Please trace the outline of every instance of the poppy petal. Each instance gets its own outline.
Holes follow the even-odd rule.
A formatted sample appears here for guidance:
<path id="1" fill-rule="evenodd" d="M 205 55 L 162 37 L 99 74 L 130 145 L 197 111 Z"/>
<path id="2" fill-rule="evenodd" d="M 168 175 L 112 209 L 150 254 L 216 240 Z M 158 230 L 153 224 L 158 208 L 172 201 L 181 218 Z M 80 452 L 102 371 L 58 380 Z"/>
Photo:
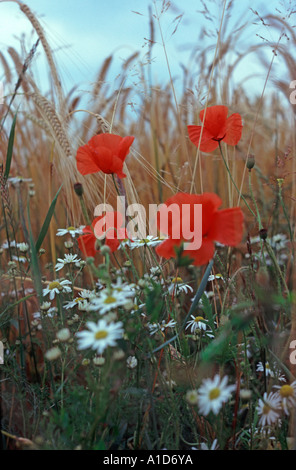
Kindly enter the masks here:
<path id="1" fill-rule="evenodd" d="M 123 161 L 124 161 L 129 152 L 131 146 L 134 140 L 134 137 L 130 136 L 125 136 L 121 141 L 119 145 L 118 150 L 117 156 Z"/>
<path id="2" fill-rule="evenodd" d="M 244 217 L 241 208 L 236 207 L 222 210 L 216 212 L 210 229 L 208 233 L 208 238 L 228 246 L 234 246 L 240 243 L 242 238 L 243 232 L 243 223 Z"/>
<path id="3" fill-rule="evenodd" d="M 181 244 L 181 240 L 173 240 L 169 238 L 156 247 L 155 252 L 161 257 L 166 258 L 164 259 L 169 259 L 176 256 L 176 253 L 174 248 L 180 246 Z"/>
<path id="4" fill-rule="evenodd" d="M 95 151 L 96 155 L 96 160 L 99 167 L 103 172 L 108 174 L 113 173 L 122 172 L 122 170 L 123 162 L 116 155 L 112 154 L 111 150 L 109 148 L 105 147 L 100 147 Z"/>
<path id="5" fill-rule="evenodd" d="M 230 145 L 237 145 L 237 144 L 241 138 L 243 125 L 242 127 L 242 119 L 240 115 L 241 114 L 235 113 L 230 116 L 227 120 L 226 127 L 226 134 L 224 138 L 223 139 L 224 142 Z"/>
<path id="6" fill-rule="evenodd" d="M 76 160 L 77 168 L 79 172 L 83 175 L 85 175 L 95 173 L 100 171 L 100 168 L 94 159 L 95 157 L 90 147 L 86 143 L 86 145 L 79 147 L 77 151 Z"/>
<path id="7" fill-rule="evenodd" d="M 95 257 L 96 253 L 95 242 L 96 244 L 96 237 L 92 234 L 86 234 L 78 237 L 78 239 L 77 239 L 80 251 L 86 256 L 93 257 Z"/>
<path id="8" fill-rule="evenodd" d="M 218 141 L 213 140 L 213 137 L 211 133 L 204 127 L 203 129 L 201 139 L 200 137 L 202 126 L 189 125 L 187 126 L 188 130 L 188 134 L 191 141 L 197 148 L 199 147 L 201 152 L 210 152 L 214 150 L 219 146 Z"/>
<path id="9" fill-rule="evenodd" d="M 117 154 L 118 152 L 118 148 L 123 138 L 121 136 L 114 134 L 105 133 L 103 134 L 99 134 L 92 137 L 88 143 L 89 143 L 90 147 L 96 150 L 100 149 L 102 147 L 108 148 L 111 152 L 111 154 Z"/>
<path id="10" fill-rule="evenodd" d="M 213 257 L 215 249 L 213 241 L 208 239 L 203 239 L 201 247 L 197 250 L 184 250 L 183 255 L 193 259 L 192 265 L 201 266 L 208 263 Z"/>
<path id="11" fill-rule="evenodd" d="M 215 106 L 212 106 L 205 109 L 200 112 L 200 119 L 202 123 L 205 115 L 205 119 L 204 126 L 207 130 L 212 136 L 213 138 L 218 139 L 222 139 L 226 132 L 226 128 L 228 109 L 226 106 L 219 105 Z"/>

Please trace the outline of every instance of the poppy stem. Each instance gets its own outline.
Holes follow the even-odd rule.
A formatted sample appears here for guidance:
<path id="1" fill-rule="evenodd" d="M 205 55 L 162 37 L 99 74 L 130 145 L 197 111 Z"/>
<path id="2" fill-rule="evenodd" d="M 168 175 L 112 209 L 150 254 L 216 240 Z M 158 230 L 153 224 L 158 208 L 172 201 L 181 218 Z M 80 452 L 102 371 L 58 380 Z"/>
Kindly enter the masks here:
<path id="1" fill-rule="evenodd" d="M 250 207 L 245 198 L 238 188 L 232 176 L 229 168 L 224 156 L 222 149 L 221 142 L 219 142 L 219 147 L 222 158 L 227 171 L 230 177 L 232 182 L 236 189 L 238 193 L 244 201 L 247 207 L 254 217 L 256 218 L 256 216 L 252 209 Z"/>

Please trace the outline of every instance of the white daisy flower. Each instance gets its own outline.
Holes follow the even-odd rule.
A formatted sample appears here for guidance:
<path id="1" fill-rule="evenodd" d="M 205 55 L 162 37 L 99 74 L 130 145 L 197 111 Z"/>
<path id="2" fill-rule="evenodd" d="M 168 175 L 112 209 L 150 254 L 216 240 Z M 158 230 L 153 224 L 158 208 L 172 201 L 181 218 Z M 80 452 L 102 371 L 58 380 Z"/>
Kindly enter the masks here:
<path id="1" fill-rule="evenodd" d="M 183 282 L 182 278 L 181 277 L 177 277 L 172 279 L 171 283 L 168 288 L 169 293 L 172 294 L 174 293 L 176 295 L 180 294 L 182 292 L 186 294 L 189 292 L 193 293 L 193 288 L 189 285 Z"/>
<path id="2" fill-rule="evenodd" d="M 18 256 L 14 255 L 12 256 L 12 260 L 17 262 L 24 263 L 28 262 L 28 260 L 25 256 L 21 255 Z"/>
<path id="3" fill-rule="evenodd" d="M 133 251 L 133 249 L 141 247 L 146 246 L 154 247 L 163 242 L 163 240 L 158 237 L 153 237 L 152 235 L 148 235 L 146 238 L 140 239 L 132 239 L 129 246 Z"/>
<path id="4" fill-rule="evenodd" d="M 104 314 L 120 306 L 123 306 L 126 302 L 126 297 L 124 293 L 114 290 L 104 289 L 103 291 L 99 292 L 99 296 L 91 300 L 88 309 L 91 311 L 98 310 L 100 314 Z"/>
<path id="5" fill-rule="evenodd" d="M 270 244 L 272 247 L 273 248 L 277 250 L 280 250 L 285 248 L 288 242 L 288 239 L 286 235 L 284 234 L 277 234 L 270 238 Z"/>
<path id="6" fill-rule="evenodd" d="M 208 279 L 208 281 L 214 281 L 216 279 L 220 280 L 224 280 L 223 276 L 221 274 L 217 274 L 215 275 L 211 274 Z"/>
<path id="7" fill-rule="evenodd" d="M 281 408 L 281 400 L 280 395 L 276 393 L 270 392 L 269 395 L 265 392 L 262 400 L 260 397 L 258 404 L 256 408 L 259 415 L 261 415 L 259 422 L 261 426 L 270 425 L 274 423 L 279 419 Z"/>
<path id="8" fill-rule="evenodd" d="M 172 320 L 171 320 L 167 322 L 166 323 L 164 319 L 161 323 L 148 323 L 147 326 L 150 331 L 150 335 L 153 335 L 159 331 L 163 331 L 168 328 L 174 328 L 177 323 L 176 321 Z"/>
<path id="9" fill-rule="evenodd" d="M 105 349 L 109 346 L 116 346 L 116 340 L 122 338 L 124 331 L 122 327 L 123 325 L 121 321 L 116 323 L 112 322 L 108 324 L 105 319 L 100 319 L 97 323 L 91 322 L 87 322 L 86 325 L 89 331 L 85 330 L 78 332 L 76 335 L 78 339 L 78 350 L 84 349 L 91 348 L 97 352 L 97 354 L 102 354 Z"/>
<path id="10" fill-rule="evenodd" d="M 25 253 L 29 250 L 29 245 L 27 243 L 23 242 L 19 243 L 17 243 L 17 248 L 18 248 L 20 252 Z"/>
<path id="11" fill-rule="evenodd" d="M 76 228 L 72 226 L 70 226 L 64 229 L 58 229 L 56 236 L 64 236 L 69 234 L 73 237 L 71 238 L 75 238 L 76 235 L 80 235 L 84 232 L 82 231 L 84 227 L 85 226 L 81 226 L 78 228 Z"/>
<path id="12" fill-rule="evenodd" d="M 1 247 L 3 249 L 9 249 L 9 245 L 10 247 L 11 248 L 17 247 L 16 246 L 17 244 L 15 240 L 13 240 L 8 243 L 8 240 L 7 240 L 5 241 L 4 241 Z"/>
<path id="13" fill-rule="evenodd" d="M 269 376 L 273 378 L 277 376 L 278 380 L 283 381 L 285 380 L 284 376 L 281 376 L 278 368 L 276 365 L 272 365 L 272 368 L 271 366 L 268 361 L 265 364 L 265 372 L 266 376 Z M 264 366 L 262 362 L 260 362 L 257 364 L 256 371 L 259 372 L 264 372 Z"/>
<path id="14" fill-rule="evenodd" d="M 86 302 L 88 306 L 88 302 L 84 299 L 81 297 L 77 297 L 70 301 L 63 304 L 64 308 L 66 309 L 75 308 L 73 307 L 78 306 L 85 303 Z"/>
<path id="15" fill-rule="evenodd" d="M 17 176 L 13 177 L 10 177 L 8 178 L 8 182 L 13 183 L 11 184 L 16 185 L 23 182 L 32 182 L 32 178 L 24 178 L 21 176 Z"/>
<path id="16" fill-rule="evenodd" d="M 69 288 L 69 283 L 71 286 L 71 282 L 68 280 L 56 280 L 49 283 L 47 288 L 43 290 L 43 295 L 44 297 L 48 295 L 49 294 L 50 301 L 54 299 L 56 294 L 65 293 L 71 292 L 72 290 L 70 286 Z"/>
<path id="17" fill-rule="evenodd" d="M 276 392 L 279 396 L 281 400 L 282 408 L 283 408 L 286 415 L 289 415 L 289 412 L 291 408 L 295 408 L 296 404 L 296 381 L 294 381 L 290 384 L 285 384 L 281 386 L 276 385 L 273 387 L 279 390 Z"/>
<path id="18" fill-rule="evenodd" d="M 136 357 L 134 356 L 129 356 L 126 361 L 126 362 L 128 368 L 133 369 L 137 367 L 138 362 Z"/>
<path id="19" fill-rule="evenodd" d="M 207 323 L 208 321 L 201 316 L 197 316 L 191 315 L 192 320 L 188 321 L 187 324 L 186 329 L 190 327 L 191 327 L 191 333 L 195 333 L 197 329 L 198 330 L 204 330 L 204 332 L 207 328 Z"/>
<path id="20" fill-rule="evenodd" d="M 208 378 L 203 380 L 201 387 L 199 389 L 199 394 L 198 403 L 200 412 L 206 417 L 212 410 L 215 415 L 217 415 L 221 408 L 223 404 L 228 401 L 232 392 L 236 389 L 235 385 L 227 385 L 228 377 L 224 376 L 221 380 L 218 374 L 212 379 Z"/>
<path id="21" fill-rule="evenodd" d="M 73 263 L 77 263 L 81 261 L 81 259 L 76 256 L 78 255 L 74 254 L 65 254 L 65 255 L 64 259 L 58 258 L 58 262 L 55 266 L 55 270 L 58 271 L 65 267 L 65 265 Z"/>
<path id="22" fill-rule="evenodd" d="M 135 296 L 135 287 L 132 283 L 131 285 L 125 282 L 123 282 L 121 277 L 119 277 L 116 279 L 116 283 L 112 283 L 111 286 L 111 288 L 114 292 L 124 294 L 124 296 L 129 298 Z"/>

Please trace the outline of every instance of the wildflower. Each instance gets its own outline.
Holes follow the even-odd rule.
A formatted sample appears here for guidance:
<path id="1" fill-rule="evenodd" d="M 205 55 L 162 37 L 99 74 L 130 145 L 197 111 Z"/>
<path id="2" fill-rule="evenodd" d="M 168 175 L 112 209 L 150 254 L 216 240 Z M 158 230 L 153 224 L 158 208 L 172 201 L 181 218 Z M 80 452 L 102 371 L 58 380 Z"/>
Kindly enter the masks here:
<path id="1" fill-rule="evenodd" d="M 68 328 L 64 328 L 60 330 L 56 333 L 56 335 L 57 339 L 62 342 L 65 342 L 69 340 L 71 335 L 70 334 L 70 330 Z"/>
<path id="2" fill-rule="evenodd" d="M 80 259 L 78 259 L 76 253 L 75 255 L 71 254 L 66 254 L 64 258 L 65 259 L 58 258 L 58 262 L 55 266 L 55 270 L 58 271 L 65 267 L 65 265 L 73 263 L 77 263 L 80 262 Z"/>
<path id="3" fill-rule="evenodd" d="M 20 252 L 25 253 L 29 250 L 29 245 L 27 243 L 23 242 L 19 243 L 17 243 L 17 248 L 18 248 Z"/>
<path id="4" fill-rule="evenodd" d="M 61 355 L 61 351 L 58 347 L 54 347 L 50 349 L 45 353 L 46 360 L 52 361 L 58 359 Z"/>
<path id="5" fill-rule="evenodd" d="M 122 170 L 123 170 L 123 164 L 132 144 L 135 138 L 131 136 L 122 137 L 114 134 L 100 134 L 91 138 L 87 144 L 78 149 L 76 157 L 78 171 L 83 175 L 95 173 L 101 171 L 107 174 L 116 174 L 120 178 L 126 177 Z"/>
<path id="6" fill-rule="evenodd" d="M 266 376 L 269 376 L 273 378 L 277 376 L 279 380 L 283 381 L 284 379 L 284 377 L 279 375 L 280 373 L 280 372 L 276 365 L 272 364 L 272 369 L 268 361 L 265 364 L 265 372 Z M 256 371 L 259 372 L 264 372 L 264 366 L 262 362 L 260 362 L 257 364 Z"/>
<path id="7" fill-rule="evenodd" d="M 122 216 L 119 212 L 106 212 L 106 214 L 95 218 L 93 221 L 91 226 L 84 227 L 82 235 L 78 237 L 78 244 L 80 249 L 86 256 L 95 257 L 96 251 L 96 244 L 98 239 L 105 238 L 105 245 L 109 246 L 111 253 L 117 250 L 120 244 L 121 239 L 127 238 L 126 230 L 122 226 L 123 223 Z"/>
<path id="8" fill-rule="evenodd" d="M 214 241 L 220 242 L 228 246 L 234 246 L 241 242 L 243 231 L 243 215 L 242 210 L 238 207 L 220 210 L 217 209 L 222 205 L 222 201 L 215 193 L 204 193 L 201 195 L 195 195 L 184 193 L 178 193 L 165 201 L 166 209 L 163 205 L 158 213 L 157 223 L 160 230 L 168 235 L 168 238 L 155 249 L 158 255 L 168 259 L 172 257 L 176 257 L 176 250 L 183 244 L 184 250 L 181 256 L 187 256 L 193 259 L 193 265 L 202 265 L 207 263 L 214 255 Z M 202 243 L 200 248 L 195 250 L 187 249 L 184 243 L 191 241 L 183 237 L 184 228 L 193 235 L 196 229 L 195 205 L 202 204 L 202 217 L 201 226 Z M 170 218 L 168 213 L 170 206 L 173 210 Z"/>
<path id="9" fill-rule="evenodd" d="M 124 330 L 122 328 L 122 322 L 113 323 L 113 322 L 108 324 L 104 319 L 100 319 L 97 323 L 91 322 L 87 322 L 86 325 L 89 331 L 84 330 L 77 333 L 76 335 L 78 338 L 78 349 L 84 349 L 91 348 L 95 350 L 98 354 L 102 354 L 105 349 L 109 346 L 116 346 L 116 340 L 122 338 Z"/>
<path id="10" fill-rule="evenodd" d="M 12 248 L 17 246 L 17 244 L 15 240 L 13 240 L 9 242 L 8 241 L 7 239 L 6 241 L 4 241 L 1 247 L 3 249 L 9 249 L 9 247 Z"/>
<path id="11" fill-rule="evenodd" d="M 275 423 L 278 419 L 280 415 L 280 411 L 281 401 L 280 397 L 277 393 L 270 392 L 269 395 L 265 392 L 262 399 L 260 398 L 258 403 L 257 410 L 258 414 L 261 415 L 259 422 L 259 424 L 263 426 L 268 425 Z"/>
<path id="12" fill-rule="evenodd" d="M 206 330 L 207 327 L 206 322 L 207 324 L 207 320 L 200 316 L 197 316 L 191 315 L 192 320 L 188 321 L 186 328 L 186 329 L 190 327 L 191 327 L 191 333 L 195 333 L 197 329 L 198 330 Z"/>
<path id="13" fill-rule="evenodd" d="M 163 240 L 158 237 L 154 237 L 150 235 L 143 239 L 132 239 L 130 244 L 130 248 L 133 249 L 145 246 L 148 246 L 153 247 L 159 245 Z"/>
<path id="14" fill-rule="evenodd" d="M 212 274 L 208 277 L 208 281 L 214 281 L 215 279 L 219 279 L 224 280 L 222 275 L 221 274 L 217 274 L 215 275 Z"/>
<path id="15" fill-rule="evenodd" d="M 191 405 L 196 405 L 198 402 L 198 394 L 197 390 L 188 390 L 186 393 L 186 397 L 185 397 L 187 402 Z"/>
<path id="16" fill-rule="evenodd" d="M 170 285 L 169 284 L 168 290 L 170 294 L 174 293 L 176 295 L 180 294 L 182 292 L 186 294 L 189 292 L 193 293 L 193 288 L 187 284 L 183 282 L 182 278 L 178 277 L 174 278 L 173 278 Z"/>
<path id="17" fill-rule="evenodd" d="M 30 178 L 25 178 L 21 176 L 16 176 L 14 177 L 10 177 L 8 178 L 8 182 L 12 183 L 13 185 L 17 185 L 23 182 L 32 182 L 32 179 Z"/>
<path id="18" fill-rule="evenodd" d="M 47 288 L 43 290 L 43 295 L 44 297 L 49 294 L 50 301 L 51 300 L 53 300 L 56 294 L 65 293 L 71 292 L 71 287 L 68 285 L 72 283 L 68 280 L 56 280 L 49 283 Z"/>
<path id="19" fill-rule="evenodd" d="M 281 403 L 283 408 L 286 415 L 289 415 L 289 409 L 291 408 L 295 408 L 296 404 L 296 381 L 294 381 L 290 384 L 285 384 L 281 386 L 279 386 L 275 385 L 274 388 L 278 389 L 278 394 L 281 400 Z"/>
<path id="20" fill-rule="evenodd" d="M 129 356 L 126 361 L 127 365 L 128 368 L 133 369 L 137 367 L 138 362 L 135 356 Z"/>
<path id="21" fill-rule="evenodd" d="M 124 293 L 120 291 L 119 292 L 115 290 L 103 289 L 105 290 L 100 291 L 99 296 L 92 299 L 89 305 L 88 310 L 98 310 L 100 314 L 104 314 L 116 308 L 125 304 L 127 299 Z"/>
<path id="22" fill-rule="evenodd" d="M 84 226 L 82 226 L 78 228 L 72 227 L 74 226 L 70 226 L 64 229 L 58 229 L 57 233 L 55 234 L 58 236 L 64 236 L 68 234 L 70 234 L 72 238 L 75 238 L 76 234 L 77 235 L 83 234 L 82 233 Z"/>
<path id="23" fill-rule="evenodd" d="M 93 358 L 93 361 L 94 365 L 99 366 L 103 366 L 105 363 L 105 358 L 100 356 L 99 357 L 97 356 Z"/>
<path id="24" fill-rule="evenodd" d="M 237 144 L 241 138 L 242 130 L 242 121 L 241 116 L 237 113 L 233 114 L 227 118 L 228 110 L 227 106 L 212 106 L 200 112 L 200 119 L 202 123 L 204 121 L 203 129 L 202 126 L 188 125 L 188 130 L 189 138 L 196 147 L 199 147 L 202 152 L 211 152 L 216 149 L 221 141 L 222 141 L 229 145 L 237 145 Z"/>
<path id="25" fill-rule="evenodd" d="M 49 302 L 43 302 L 40 306 L 40 310 L 46 312 L 50 309 L 51 305 L 51 303 Z"/>
<path id="26" fill-rule="evenodd" d="M 199 390 L 199 395 L 198 399 L 199 409 L 202 414 L 206 416 L 212 411 L 216 416 L 224 403 L 227 402 L 231 395 L 231 394 L 235 389 L 235 385 L 227 385 L 228 377 L 224 376 L 221 381 L 219 375 L 215 375 L 214 379 L 209 379 L 211 378 L 204 379 L 202 384 Z"/>
<path id="27" fill-rule="evenodd" d="M 13 255 L 12 258 L 12 260 L 22 263 L 25 263 L 29 260 L 26 257 L 21 255 L 17 256 Z"/>
<path id="28" fill-rule="evenodd" d="M 168 328 L 174 328 L 177 323 L 177 322 L 173 320 L 170 320 L 167 322 L 166 323 L 164 319 L 161 323 L 149 323 L 147 324 L 148 328 L 150 331 L 150 335 L 153 335 L 159 331 L 163 331 L 167 329 Z"/>

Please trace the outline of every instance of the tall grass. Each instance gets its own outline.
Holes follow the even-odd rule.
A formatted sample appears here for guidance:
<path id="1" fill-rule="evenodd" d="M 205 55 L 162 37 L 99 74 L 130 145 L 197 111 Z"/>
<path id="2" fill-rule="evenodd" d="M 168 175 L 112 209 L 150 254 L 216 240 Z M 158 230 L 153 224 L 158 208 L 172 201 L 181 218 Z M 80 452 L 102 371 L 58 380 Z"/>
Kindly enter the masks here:
<path id="1" fill-rule="evenodd" d="M 76 88 L 68 92 L 62 89 L 58 65 L 42 25 L 26 4 L 14 0 L 31 24 L 39 41 L 25 56 L 12 48 L 0 55 L 5 90 L 12 90 L 1 109 L 2 131 L 0 146 L 3 163 L 1 170 L 1 293 L 0 332 L 5 351 L 5 364 L 1 365 L 2 447 L 9 449 L 26 446 L 43 449 L 193 449 L 218 442 L 219 449 L 250 449 L 295 448 L 295 429 L 294 408 L 270 426 L 260 426 L 257 402 L 284 378 L 288 384 L 296 379 L 296 365 L 290 361 L 290 343 L 296 339 L 294 254 L 295 246 L 295 110 L 289 102 L 289 83 L 295 79 L 295 61 L 288 43 L 296 45 L 291 12 L 283 19 L 279 13 L 263 18 L 255 11 L 254 18 L 277 38 L 273 43 L 263 39 L 232 57 L 237 43 L 249 26 L 241 23 L 229 32 L 233 3 L 224 0 L 212 46 L 192 50 L 193 70 L 183 65 L 182 89 L 177 91 L 161 26 L 170 3 L 153 1 L 149 10 L 149 33 L 147 63 L 141 62 L 139 53 L 132 54 L 124 63 L 120 75 L 114 80 L 108 80 L 113 57 L 106 58 L 89 93 L 89 107 L 80 106 L 85 97 Z M 100 173 L 83 177 L 76 168 L 76 150 L 95 134 L 105 132 L 135 136 L 135 142 L 124 166 L 125 178 L 120 189 L 128 204 L 141 203 L 147 210 L 150 203 L 159 204 L 177 192 L 219 194 L 226 208 L 240 205 L 245 215 L 244 240 L 235 249 L 217 247 L 213 265 L 198 267 L 159 259 L 153 248 L 147 246 L 134 250 L 122 249 L 111 255 L 98 251 L 95 259 L 85 259 L 79 250 L 76 239 L 69 236 L 68 245 L 55 234 L 59 228 L 88 225 L 87 217 L 92 221 L 96 205 L 105 202 L 115 206 L 117 193 L 110 175 Z M 124 322 L 125 334 L 115 349 L 109 347 L 102 356 L 77 350 L 76 335 L 94 315 L 78 303 L 68 310 L 64 307 L 84 290 L 100 292 L 102 286 L 109 288 L 119 277 L 136 292 L 132 301 L 109 312 L 106 319 Z M 224 162 L 219 151 L 208 155 L 197 150 L 187 138 L 187 124 L 198 124 L 199 111 L 213 104 L 224 104 L 243 117 L 243 137 L 236 147 L 222 147 Z M 203 378 L 226 374 L 236 388 L 231 400 L 218 415 L 203 416 L 190 394 L 201 386 Z M 265 71 L 262 90 L 253 95 L 239 83 L 232 86 L 232 78 L 247 55 L 258 54 Z M 168 70 L 168 83 L 152 83 L 152 55 L 158 38 Z M 52 316 L 42 307 L 47 298 L 43 290 L 62 276 L 71 281 L 72 293 L 60 292 L 51 303 Z M 51 79 L 47 95 L 38 88 L 34 75 L 40 49 L 46 57 Z M 186 325 L 191 313 L 203 317 L 212 336 L 204 334 L 202 328 L 192 335 Z M 69 264 L 60 272 L 55 270 L 56 263 L 66 252 L 84 258 L 78 265 Z M 286 67 L 286 79 L 280 80 L 271 73 L 278 56 Z M 153 335 L 148 326 L 176 321 L 174 328 L 160 328 Z M 137 70 L 139 83 L 133 86 L 128 78 L 132 70 Z M 76 183 L 83 184 L 83 196 L 79 198 L 73 189 Z M 255 166 L 250 171 L 246 164 L 251 154 L 255 155 Z M 273 80 L 275 93 L 271 94 L 266 87 Z M 20 242 L 27 242 L 27 249 L 20 252 Z M 200 2 L 207 17 L 207 6 Z M 18 175 L 23 181 L 12 179 Z"/>

